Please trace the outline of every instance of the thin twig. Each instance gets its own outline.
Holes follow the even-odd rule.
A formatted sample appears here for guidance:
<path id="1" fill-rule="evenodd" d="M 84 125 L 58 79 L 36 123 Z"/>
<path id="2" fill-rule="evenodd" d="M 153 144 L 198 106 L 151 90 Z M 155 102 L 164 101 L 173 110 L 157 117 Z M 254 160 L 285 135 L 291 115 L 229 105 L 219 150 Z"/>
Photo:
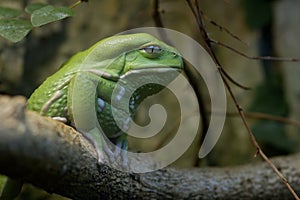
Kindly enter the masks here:
<path id="1" fill-rule="evenodd" d="M 152 6 L 153 4 L 152 8 L 153 6 L 152 11 L 152 17 L 157 27 L 164 27 L 160 16 L 159 0 L 153 0 L 152 3 L 153 1 Z"/>
<path id="2" fill-rule="evenodd" d="M 236 35 L 231 32 L 230 30 L 225 27 L 224 27 L 211 19 L 207 16 L 203 14 L 204 18 L 211 24 L 215 26 L 221 31 L 223 31 L 229 35 L 233 38 L 242 43 L 248 46 L 249 45 L 240 38 Z"/>
<path id="3" fill-rule="evenodd" d="M 70 6 L 70 9 L 72 9 L 76 7 L 82 3 L 85 2 L 87 3 L 89 0 L 80 0 L 76 2 Z"/>
<path id="4" fill-rule="evenodd" d="M 162 28 L 164 27 L 161 17 L 160 13 L 159 0 L 153 0 L 152 3 L 152 10 L 151 14 L 153 19 L 156 26 L 156 27 L 160 27 Z M 159 34 L 163 41 L 170 45 L 171 45 L 171 42 L 167 36 L 167 35 L 164 29 L 159 29 L 157 30 Z"/>
<path id="5" fill-rule="evenodd" d="M 257 142 L 255 137 L 254 136 L 246 119 L 244 112 L 242 108 L 239 104 L 226 78 L 226 77 L 222 71 L 222 67 L 215 54 L 211 46 L 212 41 L 209 37 L 206 30 L 205 25 L 203 21 L 203 15 L 198 0 L 195 0 L 195 5 L 198 11 L 197 10 L 198 15 L 196 16 L 195 16 L 200 23 L 197 25 L 200 27 L 201 35 L 203 38 L 210 54 L 215 62 L 217 66 L 223 81 L 235 105 L 247 131 L 250 137 L 251 141 L 256 149 L 256 154 L 259 154 L 270 166 L 273 170 L 281 179 L 294 197 L 295 199 L 299 199 L 299 198 L 287 180 L 283 175 L 277 168 L 273 163 L 264 153 Z M 187 0 L 188 3 L 193 13 L 194 13 L 190 0 Z"/>
<path id="6" fill-rule="evenodd" d="M 290 118 L 274 115 L 258 112 L 244 112 L 244 115 L 249 119 L 264 120 L 273 121 L 288 125 L 294 126 L 300 128 L 300 122 L 295 120 L 289 119 Z M 226 116 L 231 117 L 240 117 L 239 113 L 237 112 L 228 112 L 227 111 Z M 222 115 L 222 112 L 220 112 L 218 113 L 217 111 L 212 114 L 218 114 Z M 212 113 L 210 110 L 208 114 L 210 114 Z"/>
<path id="7" fill-rule="evenodd" d="M 287 58 L 281 57 L 263 56 L 250 56 L 226 44 L 216 40 L 210 39 L 210 42 L 226 48 L 231 51 L 248 59 L 257 60 L 264 60 L 273 61 L 290 62 L 300 62 L 300 59 L 296 58 Z"/>
<path id="8" fill-rule="evenodd" d="M 198 27 L 202 34 L 205 41 L 210 41 L 210 39 L 207 33 L 206 28 L 204 25 L 204 20 L 201 18 L 199 18 L 196 9 L 195 10 L 190 0 L 186 0 L 195 18 L 198 25 Z M 222 68 L 220 68 L 221 70 L 227 78 L 228 79 L 235 85 L 243 89 L 247 90 L 252 89 L 248 87 L 241 84 L 236 81 Z M 220 66 L 220 64 L 215 54 L 213 54 L 209 51 L 208 51 L 215 62 L 218 65 L 216 66 Z M 204 47 L 208 50 L 208 49 L 212 49 L 210 42 L 205 42 L 206 47 Z M 200 10 L 198 13 L 201 12 Z M 202 12 L 201 14 L 203 14 Z"/>
<path id="9" fill-rule="evenodd" d="M 296 121 L 297 120 L 292 120 L 285 117 L 280 116 L 276 116 L 269 114 L 257 112 L 246 112 L 245 114 L 246 118 L 257 119 L 262 120 L 266 120 L 279 122 L 281 123 L 290 125 L 295 126 L 300 128 L 300 122 Z M 239 116 L 239 113 L 229 112 L 227 112 L 226 115 L 229 116 Z"/>
<path id="10" fill-rule="evenodd" d="M 229 80 L 231 81 L 229 82 L 231 82 L 237 86 L 245 90 L 250 90 L 253 88 L 246 86 L 245 86 L 239 83 L 232 78 L 224 69 L 224 68 L 221 67 L 220 69 L 224 76 Z"/>

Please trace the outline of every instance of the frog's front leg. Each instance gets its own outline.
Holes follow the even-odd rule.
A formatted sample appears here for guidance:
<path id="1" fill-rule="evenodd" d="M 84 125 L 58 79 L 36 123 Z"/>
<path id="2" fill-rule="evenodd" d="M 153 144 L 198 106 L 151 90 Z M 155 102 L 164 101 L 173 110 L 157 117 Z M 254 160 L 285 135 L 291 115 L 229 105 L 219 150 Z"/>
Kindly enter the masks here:
<path id="1" fill-rule="evenodd" d="M 97 116 L 97 108 L 98 104 L 97 97 L 97 87 L 99 79 L 99 76 L 96 75 L 89 72 L 78 72 L 72 79 L 69 86 L 68 91 L 68 106 L 67 104 L 68 111 L 68 115 L 71 120 L 73 126 L 92 144 L 96 151 L 98 160 L 99 163 L 103 163 L 105 158 L 104 153 L 106 154 L 110 161 L 110 162 L 114 162 L 114 155 L 111 149 L 107 144 L 105 140 L 105 136 L 100 127 Z"/>
<path id="2" fill-rule="evenodd" d="M 103 136 L 100 132 L 98 128 L 95 128 L 87 132 L 81 132 L 82 135 L 92 144 L 95 149 L 97 155 L 97 159 L 98 163 L 103 164 L 105 159 L 104 153 L 106 154 L 109 159 L 110 163 L 114 162 L 115 156 L 114 154 L 107 145 Z"/>
<path id="3" fill-rule="evenodd" d="M 50 98 L 42 107 L 40 111 L 40 115 L 45 116 L 47 116 L 47 113 L 49 113 L 50 107 L 63 97 L 64 94 L 62 90 L 57 90 Z M 63 108 L 64 112 L 57 115 L 59 116 L 52 116 L 51 118 L 58 121 L 65 123 L 69 122 L 68 121 L 66 117 L 67 107 Z"/>
<path id="4" fill-rule="evenodd" d="M 97 101 L 97 113 L 99 122 L 101 126 L 105 132 L 107 136 L 115 145 L 113 153 L 114 160 L 118 160 L 118 157 L 120 157 L 121 165 L 124 169 L 128 167 L 128 163 L 127 152 L 128 146 L 127 135 L 122 131 L 125 131 L 129 129 L 130 121 L 130 117 L 125 120 L 122 119 L 127 117 L 122 117 L 118 119 L 115 119 L 112 114 L 112 107 L 109 103 L 105 102 L 102 98 L 98 96 Z M 122 122 L 122 130 L 120 130 L 120 129 L 116 123 L 115 120 L 121 120 Z M 126 116 L 122 110 L 118 110 L 119 113 L 123 113 L 124 114 L 120 116 Z"/>
<path id="5" fill-rule="evenodd" d="M 116 139 L 116 145 L 117 147 L 114 153 L 116 157 L 117 156 L 120 155 L 121 157 L 121 163 L 123 168 L 127 168 L 128 166 L 128 159 L 127 155 L 128 145 L 128 140 L 126 135 L 125 133 L 121 135 Z"/>

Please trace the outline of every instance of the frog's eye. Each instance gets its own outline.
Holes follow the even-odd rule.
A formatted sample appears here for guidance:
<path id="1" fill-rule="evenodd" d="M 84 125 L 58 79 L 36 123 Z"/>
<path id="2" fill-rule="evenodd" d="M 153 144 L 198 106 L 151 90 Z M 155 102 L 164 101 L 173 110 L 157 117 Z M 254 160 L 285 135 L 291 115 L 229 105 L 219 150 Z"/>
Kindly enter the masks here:
<path id="1" fill-rule="evenodd" d="M 148 45 L 150 46 L 146 46 L 140 49 L 140 51 L 145 57 L 150 58 L 155 58 L 159 57 L 162 51 L 161 47 L 158 45 Z"/>

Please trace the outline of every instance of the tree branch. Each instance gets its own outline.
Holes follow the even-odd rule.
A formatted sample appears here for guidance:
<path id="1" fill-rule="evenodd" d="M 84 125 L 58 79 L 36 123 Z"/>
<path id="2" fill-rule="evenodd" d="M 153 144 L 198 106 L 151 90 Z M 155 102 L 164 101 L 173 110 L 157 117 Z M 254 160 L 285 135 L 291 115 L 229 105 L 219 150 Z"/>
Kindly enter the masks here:
<path id="1" fill-rule="evenodd" d="M 266 163 L 251 164 L 239 167 L 217 168 L 174 169 L 168 168 L 145 174 L 131 174 L 117 171 L 104 165 L 97 165 L 96 160 L 96 155 L 90 144 L 78 133 L 72 128 L 48 118 L 42 117 L 32 112 L 25 110 L 25 99 L 21 97 L 14 97 L 0 96 L 0 173 L 31 183 L 44 189 L 49 192 L 54 192 L 73 199 L 110 199 L 114 198 L 123 199 L 228 199 L 289 199 L 293 196 L 274 174 Z M 294 156 L 277 158 L 273 161 L 298 192 L 300 191 L 300 153 Z M 138 161 L 138 166 L 143 167 L 143 161 Z"/>

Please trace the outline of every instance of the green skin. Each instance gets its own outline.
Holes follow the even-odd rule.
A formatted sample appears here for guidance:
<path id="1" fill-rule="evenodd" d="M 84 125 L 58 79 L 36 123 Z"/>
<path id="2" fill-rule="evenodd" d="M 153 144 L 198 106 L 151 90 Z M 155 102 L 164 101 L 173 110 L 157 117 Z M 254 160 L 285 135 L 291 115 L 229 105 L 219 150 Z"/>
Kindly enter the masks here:
<path id="1" fill-rule="evenodd" d="M 117 126 L 112 114 L 112 107 L 111 103 L 113 90 L 117 82 L 131 76 L 143 79 L 160 80 L 168 78 L 170 83 L 175 77 L 169 75 L 169 69 L 174 69 L 180 72 L 183 70 L 183 62 L 178 51 L 148 34 L 142 33 L 137 34 L 133 34 L 109 37 L 100 41 L 88 49 L 75 55 L 60 68 L 56 73 L 51 76 L 38 88 L 34 92 L 29 99 L 27 104 L 27 108 L 37 112 L 44 116 L 51 117 L 78 128 L 74 115 L 74 106 L 80 104 L 80 115 L 79 130 L 93 144 L 97 151 L 99 162 L 103 162 L 103 157 L 102 152 L 107 153 L 108 157 L 113 159 L 121 151 L 113 153 L 106 146 L 102 136 L 103 133 L 95 128 L 95 124 L 89 115 L 92 111 L 96 112 L 96 119 L 99 123 L 104 134 L 118 146 L 126 150 L 128 147 L 125 131 L 130 126 L 129 121 L 120 107 L 121 118 L 118 120 L 124 123 L 122 129 Z M 132 118 L 135 114 L 138 106 L 145 98 L 160 91 L 165 87 L 155 84 L 149 84 L 141 87 L 135 91 L 130 99 L 130 113 Z M 121 105 L 126 103 L 123 99 L 123 93 L 119 92 L 117 101 Z M 125 91 L 130 91 L 133 83 L 128 83 L 124 88 Z"/>

